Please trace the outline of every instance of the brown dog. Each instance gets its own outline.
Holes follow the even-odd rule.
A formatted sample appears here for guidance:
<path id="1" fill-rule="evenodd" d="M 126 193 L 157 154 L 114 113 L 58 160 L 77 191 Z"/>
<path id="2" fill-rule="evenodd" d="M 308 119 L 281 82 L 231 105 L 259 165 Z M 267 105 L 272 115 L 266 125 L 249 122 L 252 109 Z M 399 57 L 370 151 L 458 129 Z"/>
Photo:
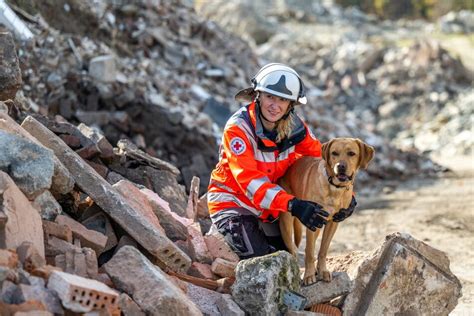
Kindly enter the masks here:
<path id="1" fill-rule="evenodd" d="M 359 168 L 366 168 L 374 154 L 374 148 L 357 139 L 351 138 L 336 138 L 322 145 L 322 158 L 304 157 L 296 161 L 279 181 L 280 185 L 289 193 L 300 199 L 316 202 L 322 206 L 330 215 L 324 229 L 320 248 L 318 256 L 317 271 L 315 265 L 315 243 L 320 230 L 312 231 L 306 228 L 305 271 L 303 279 L 304 284 L 310 284 L 315 282 L 317 278 L 329 282 L 332 278 L 331 274 L 326 267 L 326 258 L 329 246 L 336 230 L 338 223 L 332 221 L 332 216 L 342 208 L 347 208 L 351 201 L 353 193 L 353 186 L 356 174 Z M 280 214 L 280 228 L 283 239 L 291 254 L 296 257 L 299 244 L 301 240 L 303 226 L 299 220 L 288 212 Z"/>

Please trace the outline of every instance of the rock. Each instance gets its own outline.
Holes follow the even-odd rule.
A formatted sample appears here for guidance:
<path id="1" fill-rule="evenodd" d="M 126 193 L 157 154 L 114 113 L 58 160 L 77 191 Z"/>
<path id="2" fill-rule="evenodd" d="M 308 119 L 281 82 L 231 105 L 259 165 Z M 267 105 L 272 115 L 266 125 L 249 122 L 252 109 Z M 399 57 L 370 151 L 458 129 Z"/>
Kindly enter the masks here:
<path id="1" fill-rule="evenodd" d="M 318 281 L 318 282 L 305 286 L 301 286 L 300 294 L 307 298 L 307 302 L 305 307 L 307 308 L 319 303 L 328 302 L 337 297 L 348 294 L 352 289 L 353 283 L 349 277 L 346 272 L 334 272 L 332 278 L 331 282 Z"/>
<path id="2" fill-rule="evenodd" d="M 47 190 L 35 198 L 33 202 L 33 206 L 35 206 L 39 210 L 42 219 L 47 220 L 54 221 L 55 218 L 62 213 L 62 208 L 53 196 L 50 191 Z"/>
<path id="3" fill-rule="evenodd" d="M 298 291 L 300 287 L 300 280 L 298 263 L 295 258 L 285 251 L 278 251 L 278 252 L 260 257 L 240 261 L 236 268 L 236 280 L 232 288 L 232 295 L 236 303 L 247 313 L 254 315 L 274 315 L 284 311 L 286 306 L 282 304 L 281 296 L 284 290 L 289 290 Z"/>
<path id="4" fill-rule="evenodd" d="M 45 251 L 42 225 L 41 218 L 37 211 L 31 204 L 26 197 L 15 184 L 11 178 L 5 173 L 0 170 L 0 210 L 3 211 L 8 219 L 4 227 L 0 227 L 0 245 L 4 248 L 17 249 L 24 241 L 31 241 L 41 257 L 45 258 Z"/>
<path id="5" fill-rule="evenodd" d="M 23 138 L 0 130 L 0 148 L 3 148 L 0 152 L 0 169 L 8 173 L 22 191 L 29 199 L 33 199 L 51 187 L 54 165 L 53 159 L 54 155 L 52 151 Z"/>
<path id="6" fill-rule="evenodd" d="M 118 251 L 111 260 L 106 263 L 103 267 L 118 288 L 130 295 L 133 299 L 147 315 L 161 315 L 165 314 L 174 315 L 201 315 L 201 313 L 194 303 L 190 302 L 180 289 L 170 282 L 164 273 L 158 267 L 153 264 L 135 248 L 129 246 L 125 246 Z"/>
<path id="7" fill-rule="evenodd" d="M 17 91 L 21 88 L 22 81 L 18 58 L 16 52 L 16 48 L 13 39 L 12 35 L 8 32 L 0 31 L 0 101 L 10 99 L 14 99 Z"/>
<path id="8" fill-rule="evenodd" d="M 395 233 L 386 237 L 386 241 L 372 253 L 359 253 L 353 257 L 349 255 L 336 259 L 327 267 L 331 270 L 346 271 L 354 283 L 354 289 L 345 299 L 343 307 L 343 315 L 372 315 L 421 313 L 443 315 L 447 315 L 453 310 L 461 296 L 461 285 L 458 279 L 449 269 L 449 260 L 446 254 L 418 240 L 407 234 Z"/>
<path id="9" fill-rule="evenodd" d="M 116 79 L 115 58 L 109 54 L 104 56 L 98 56 L 91 59 L 89 63 L 89 75 L 94 78 L 100 81 L 109 83 L 115 81 Z"/>

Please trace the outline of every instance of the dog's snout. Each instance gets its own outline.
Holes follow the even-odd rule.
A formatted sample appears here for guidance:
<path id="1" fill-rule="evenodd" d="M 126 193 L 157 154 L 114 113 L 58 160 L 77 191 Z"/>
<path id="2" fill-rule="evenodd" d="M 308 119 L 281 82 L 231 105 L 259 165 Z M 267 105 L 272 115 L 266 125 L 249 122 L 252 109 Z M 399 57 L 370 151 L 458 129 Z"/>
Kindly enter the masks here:
<path id="1" fill-rule="evenodd" d="M 339 163 L 338 162 L 337 169 L 338 173 L 345 173 L 345 172 L 347 168 L 346 164 L 343 162 Z"/>

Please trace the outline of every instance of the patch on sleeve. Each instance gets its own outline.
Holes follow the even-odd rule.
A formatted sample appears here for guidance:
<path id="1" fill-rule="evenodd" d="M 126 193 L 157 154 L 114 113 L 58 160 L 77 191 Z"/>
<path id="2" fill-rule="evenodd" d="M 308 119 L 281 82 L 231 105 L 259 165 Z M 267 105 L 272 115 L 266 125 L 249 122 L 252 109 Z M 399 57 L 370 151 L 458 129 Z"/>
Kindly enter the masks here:
<path id="1" fill-rule="evenodd" d="M 246 145 L 244 141 L 239 137 L 235 137 L 231 139 L 230 144 L 230 148 L 234 154 L 239 155 L 243 153 L 246 149 Z"/>

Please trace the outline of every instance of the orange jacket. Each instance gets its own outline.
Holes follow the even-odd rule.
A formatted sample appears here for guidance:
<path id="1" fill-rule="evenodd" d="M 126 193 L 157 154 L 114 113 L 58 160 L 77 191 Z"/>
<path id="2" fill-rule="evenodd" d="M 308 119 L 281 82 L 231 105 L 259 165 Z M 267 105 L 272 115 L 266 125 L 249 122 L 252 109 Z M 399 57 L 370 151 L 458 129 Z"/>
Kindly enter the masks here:
<path id="1" fill-rule="evenodd" d="M 266 137 L 258 114 L 259 110 L 254 101 L 235 113 L 228 121 L 225 127 L 219 153 L 219 161 L 212 173 L 207 195 L 209 211 L 211 216 L 222 210 L 243 207 L 266 222 L 279 218 L 279 212 L 284 212 L 288 210 L 288 201 L 294 198 L 275 183 L 300 156 L 310 156 L 321 157 L 321 143 L 312 134 L 306 125 L 296 114 L 292 113 L 294 127 L 290 136 L 277 144 Z"/>

